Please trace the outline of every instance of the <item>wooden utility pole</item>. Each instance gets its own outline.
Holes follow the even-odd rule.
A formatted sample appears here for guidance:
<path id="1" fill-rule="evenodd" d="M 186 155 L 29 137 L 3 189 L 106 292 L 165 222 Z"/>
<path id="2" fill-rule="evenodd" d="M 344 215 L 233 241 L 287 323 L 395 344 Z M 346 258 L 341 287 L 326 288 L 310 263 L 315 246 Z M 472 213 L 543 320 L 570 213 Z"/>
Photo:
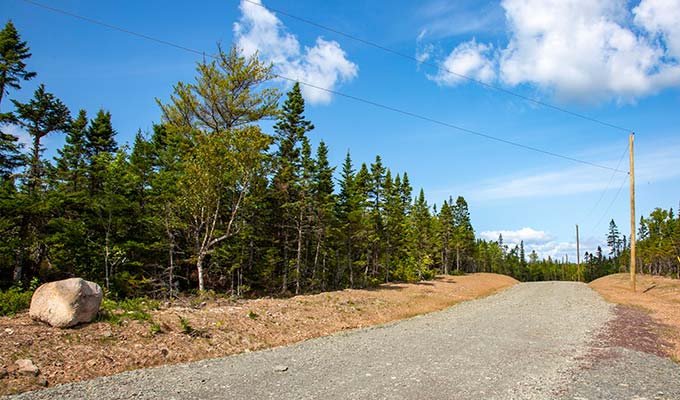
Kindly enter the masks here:
<path id="1" fill-rule="evenodd" d="M 631 257 L 630 264 L 630 271 L 631 287 L 632 291 L 636 291 L 636 231 L 635 208 L 635 195 L 634 172 L 634 132 L 631 132 L 629 139 L 630 159 L 630 210 L 631 222 L 630 243 L 631 249 L 630 253 Z"/>
<path id="2" fill-rule="evenodd" d="M 576 249 L 577 255 L 576 253 L 577 259 L 577 277 L 578 281 L 582 281 L 582 276 L 580 262 L 580 253 L 579 232 L 579 228 L 577 223 L 576 225 Z"/>

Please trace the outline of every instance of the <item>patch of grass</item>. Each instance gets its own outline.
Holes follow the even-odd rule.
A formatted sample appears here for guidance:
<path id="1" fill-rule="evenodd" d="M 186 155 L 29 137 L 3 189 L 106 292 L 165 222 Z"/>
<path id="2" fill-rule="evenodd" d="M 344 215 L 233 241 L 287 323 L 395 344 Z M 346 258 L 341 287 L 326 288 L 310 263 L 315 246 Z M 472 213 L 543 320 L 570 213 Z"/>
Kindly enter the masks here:
<path id="1" fill-rule="evenodd" d="M 154 323 L 151 324 L 150 331 L 151 335 L 155 335 L 163 332 L 162 331 L 160 324 L 154 322 Z"/>
<path id="2" fill-rule="evenodd" d="M 180 322 L 180 325 L 182 333 L 189 335 L 193 335 L 195 331 L 193 327 L 192 327 L 187 319 L 180 316 L 179 318 Z"/>
<path id="3" fill-rule="evenodd" d="M 119 325 L 125 320 L 151 321 L 151 316 L 149 311 L 160 309 L 160 302 L 158 301 L 143 297 L 139 298 L 130 298 L 118 301 L 108 298 L 104 298 L 100 307 L 100 312 L 96 321 L 106 322 L 117 325 Z"/>
<path id="4" fill-rule="evenodd" d="M 248 317 L 252 320 L 257 320 L 259 317 L 259 315 L 251 310 L 248 313 Z"/>

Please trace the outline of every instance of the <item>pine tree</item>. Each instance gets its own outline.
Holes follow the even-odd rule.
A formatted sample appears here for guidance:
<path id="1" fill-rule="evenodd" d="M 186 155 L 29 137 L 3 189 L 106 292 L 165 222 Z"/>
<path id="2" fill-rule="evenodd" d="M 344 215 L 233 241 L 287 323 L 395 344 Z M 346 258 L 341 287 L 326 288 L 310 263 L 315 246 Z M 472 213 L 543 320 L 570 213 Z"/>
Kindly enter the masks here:
<path id="1" fill-rule="evenodd" d="M 474 231 L 471 222 L 467 203 L 463 197 L 459 195 L 452 209 L 453 220 L 454 224 L 454 244 L 456 251 L 456 270 L 459 271 L 462 265 L 464 267 L 468 260 L 474 247 Z"/>
<path id="2" fill-rule="evenodd" d="M 328 148 L 322 140 L 317 148 L 313 181 L 312 188 L 312 192 L 314 197 L 316 225 L 315 233 L 316 237 L 316 246 L 314 252 L 313 271 L 317 273 L 320 262 L 323 266 L 320 276 L 321 290 L 325 290 L 327 280 L 326 259 L 327 252 L 330 245 L 328 238 L 329 234 L 335 226 L 335 217 L 333 210 L 335 202 L 333 178 L 334 167 L 331 167 L 328 160 Z"/>
<path id="3" fill-rule="evenodd" d="M 2 31 L 0 31 L 0 105 L 4 96 L 10 88 L 19 90 L 21 87 L 20 82 L 29 80 L 36 76 L 35 72 L 26 71 L 26 65 L 23 61 L 31 57 L 30 50 L 26 42 L 22 41 L 12 21 L 9 20 Z"/>
<path id="4" fill-rule="evenodd" d="M 355 232 L 361 212 L 351 157 L 348 151 L 343 165 L 339 184 L 340 190 L 338 201 L 338 218 L 340 225 L 341 236 L 344 243 L 345 255 L 345 269 L 349 275 L 349 286 L 354 287 L 353 249 Z M 340 276 L 335 279 L 336 283 L 340 280 Z"/>
<path id="5" fill-rule="evenodd" d="M 80 110 L 78 116 L 70 125 L 66 133 L 65 144 L 62 149 L 57 150 L 59 156 L 55 158 L 56 163 L 55 178 L 58 184 L 62 184 L 61 191 L 76 192 L 84 188 L 85 184 L 86 162 L 87 157 L 86 152 L 86 138 L 85 134 L 88 122 L 87 116 L 85 110 Z"/>
<path id="6" fill-rule="evenodd" d="M 91 122 L 85 133 L 85 148 L 88 159 L 88 173 L 90 196 L 101 190 L 105 172 L 112 155 L 117 151 L 117 145 L 115 141 L 116 131 L 112 128 L 111 116 L 110 112 L 100 109 L 95 118 Z"/>
<path id="7" fill-rule="evenodd" d="M 420 280 L 429 273 L 429 268 L 432 264 L 432 260 L 430 254 L 430 247 L 432 238 L 431 231 L 431 217 L 427 203 L 425 199 L 424 190 L 421 189 L 417 198 L 413 205 L 411 218 L 412 220 L 411 224 L 413 228 L 413 239 L 415 254 L 414 254 L 418 276 L 417 279 Z"/>
<path id="8" fill-rule="evenodd" d="M 385 169 L 379 155 L 376 155 L 375 162 L 370 165 L 370 186 L 368 192 L 370 207 L 370 213 L 371 231 L 369 235 L 369 239 L 371 248 L 369 264 L 371 268 L 371 273 L 374 278 L 377 274 L 385 236 L 384 227 L 384 195 Z"/>
<path id="9" fill-rule="evenodd" d="M 20 151 L 21 147 L 16 136 L 0 131 L 0 183 L 11 179 L 13 171 L 24 164 L 25 160 Z M 0 129 L 2 129 L 1 122 L 0 120 Z"/>
<path id="10" fill-rule="evenodd" d="M 444 201 L 438 216 L 439 222 L 441 243 L 442 265 L 442 272 L 448 275 L 450 271 L 452 247 L 452 243 L 454 238 L 454 223 L 452 210 L 447 201 Z"/>
<path id="11" fill-rule="evenodd" d="M 619 231 L 617 225 L 612 218 L 609 225 L 609 231 L 607 237 L 607 244 L 610 248 L 610 255 L 612 255 L 616 258 L 618 258 L 620 251 L 621 240 Z"/>
<path id="12" fill-rule="evenodd" d="M 274 156 L 274 160 L 276 171 L 273 181 L 277 203 L 277 209 L 280 210 L 279 223 L 283 257 L 282 266 L 284 277 L 282 288 L 283 292 L 287 291 L 288 256 L 289 238 L 292 233 L 288 232 L 290 226 L 295 226 L 297 236 L 296 255 L 296 293 L 299 293 L 299 280 L 300 260 L 302 248 L 302 216 L 304 212 L 301 208 L 303 195 L 301 191 L 300 183 L 302 170 L 301 146 L 307 142 L 306 133 L 314 129 L 313 124 L 305 119 L 304 112 L 305 107 L 299 84 L 297 82 L 288 93 L 277 122 L 274 127 L 278 149 Z"/>
<path id="13" fill-rule="evenodd" d="M 41 183 L 44 173 L 44 164 L 41 158 L 41 155 L 44 149 L 41 144 L 41 139 L 52 132 L 59 131 L 66 131 L 70 123 L 70 113 L 67 107 L 58 99 L 52 94 L 45 91 L 45 85 L 40 85 L 29 102 L 23 103 L 13 100 L 19 122 L 27 131 L 33 140 L 33 144 L 29 164 L 29 168 L 27 176 L 27 180 L 29 192 L 34 192 Z"/>

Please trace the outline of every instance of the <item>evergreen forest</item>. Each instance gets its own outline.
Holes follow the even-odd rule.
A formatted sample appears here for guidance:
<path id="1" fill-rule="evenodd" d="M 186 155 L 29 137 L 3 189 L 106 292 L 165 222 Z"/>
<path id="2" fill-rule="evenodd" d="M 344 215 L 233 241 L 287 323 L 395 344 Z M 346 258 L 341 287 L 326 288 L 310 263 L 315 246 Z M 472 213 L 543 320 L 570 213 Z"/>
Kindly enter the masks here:
<path id="1" fill-rule="evenodd" d="M 305 115 L 305 103 L 298 83 L 285 94 L 269 83 L 274 77 L 271 66 L 253 57 L 243 57 L 236 48 L 218 48 L 216 57 L 197 63 L 194 81 L 174 84 L 167 102 L 158 100 L 159 120 L 151 132 L 137 132 L 133 144 L 119 144 L 112 114 L 103 109 L 93 113 L 65 104 L 42 83 L 27 103 L 12 98 L 26 82 L 39 76 L 30 70 L 30 50 L 10 20 L 0 34 L 0 237 L 0 289 L 27 288 L 33 284 L 75 276 L 98 282 L 111 297 L 122 298 L 138 296 L 169 297 L 184 293 L 211 291 L 233 296 L 287 295 L 368 286 L 395 281 L 413 282 L 444 274 L 496 272 L 522 280 L 589 280 L 628 269 L 630 244 L 612 219 L 607 236 L 608 247 L 584 256 L 581 275 L 573 260 L 540 259 L 534 251 L 526 255 L 524 245 L 508 246 L 501 237 L 491 242 L 476 237 L 466 199 L 454 195 L 439 205 L 429 203 L 423 190 L 414 189 L 406 171 L 391 170 L 378 155 L 370 162 L 354 161 L 348 151 L 342 165 L 330 165 L 329 149 L 323 141 L 313 146 L 310 137 L 317 128 Z M 677 276 L 680 262 L 680 214 L 660 208 L 638 221 L 638 264 L 641 272 Z M 47 136 L 63 136 L 64 144 L 52 159 L 46 159 L 44 141 Z M 7 127 L 19 126 L 30 135 L 31 144 L 23 147 Z"/>

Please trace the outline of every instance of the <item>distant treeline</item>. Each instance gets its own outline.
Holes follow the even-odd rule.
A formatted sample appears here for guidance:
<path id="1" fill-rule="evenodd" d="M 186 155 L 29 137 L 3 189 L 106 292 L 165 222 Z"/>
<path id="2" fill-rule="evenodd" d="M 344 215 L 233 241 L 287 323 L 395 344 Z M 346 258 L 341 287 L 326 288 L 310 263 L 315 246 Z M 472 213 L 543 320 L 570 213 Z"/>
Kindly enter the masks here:
<path id="1" fill-rule="evenodd" d="M 0 158 L 0 288 L 79 275 L 100 283 L 114 296 L 172 296 L 182 291 L 213 290 L 234 295 L 287 294 L 373 285 L 389 281 L 415 281 L 433 277 L 435 273 L 502 272 L 523 280 L 577 279 L 573 264 L 538 259 L 535 252 L 525 256 L 523 243 L 510 249 L 501 241 L 476 240 L 465 198 L 448 199 L 439 208 L 429 205 L 422 190 L 414 195 L 407 173 L 393 173 L 377 155 L 373 163 L 355 165 L 348 153 L 339 171 L 328 163 L 328 148 L 322 141 L 314 150 L 307 136 L 315 127 L 304 115 L 305 104 L 298 83 L 282 99 L 279 91 L 266 84 L 272 77 L 271 68 L 254 57 L 242 57 L 236 49 L 220 50 L 215 60 L 198 62 L 196 82 L 175 84 L 169 102 L 159 102 L 161 122 L 147 135 L 138 132 L 131 147 L 117 145 L 109 111 L 100 110 L 91 120 L 83 109 L 73 116 L 67 107 L 41 84 L 26 104 L 12 99 L 14 110 L 1 115 Z M 31 56 L 10 21 L 0 35 L 3 65 L 0 94 L 21 89 L 20 83 L 34 77 L 23 61 Z M 673 245 L 663 254 L 655 250 L 661 232 L 651 217 L 643 223 L 647 233 L 640 245 L 640 257 L 654 272 L 670 273 L 678 269 L 672 262 L 678 248 Z M 586 280 L 623 268 L 626 244 L 620 244 L 620 249 L 609 255 L 586 255 Z M 44 159 L 43 137 L 64 133 L 66 142 L 52 161 Z M 33 143 L 25 150 L 5 128 L 12 124 L 23 126 Z M 272 134 L 264 133 L 259 124 L 265 120 L 275 120 Z M 677 221 L 671 217 L 674 235 L 677 239 Z"/>

